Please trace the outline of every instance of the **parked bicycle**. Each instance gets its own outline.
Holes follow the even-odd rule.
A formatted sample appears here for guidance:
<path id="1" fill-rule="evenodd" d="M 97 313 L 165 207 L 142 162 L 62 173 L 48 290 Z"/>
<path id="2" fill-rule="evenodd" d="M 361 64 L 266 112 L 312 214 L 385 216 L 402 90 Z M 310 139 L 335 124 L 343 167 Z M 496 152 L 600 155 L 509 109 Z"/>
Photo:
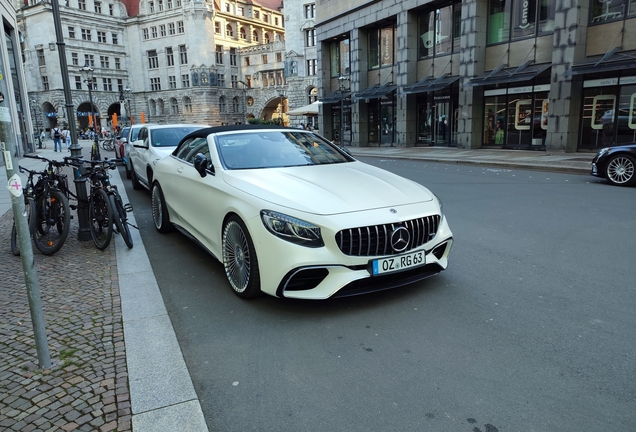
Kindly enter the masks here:
<path id="1" fill-rule="evenodd" d="M 100 144 L 102 149 L 108 151 L 113 151 L 114 149 L 114 140 L 111 138 L 107 138 L 100 142 Z"/>
<path id="2" fill-rule="evenodd" d="M 121 234 L 128 248 L 134 247 L 128 221 L 127 212 L 132 210 L 132 205 L 123 203 L 116 185 L 111 185 L 109 170 L 116 169 L 117 165 L 121 160 L 116 159 L 94 160 L 88 161 L 72 157 L 66 157 L 65 161 L 74 166 L 84 168 L 83 178 L 88 179 L 90 190 L 88 198 L 89 219 L 91 234 L 95 244 L 100 249 L 106 249 L 112 238 L 114 224 L 117 233 Z"/>
<path id="3" fill-rule="evenodd" d="M 67 176 L 61 172 L 66 164 L 35 155 L 25 155 L 25 157 L 42 160 L 47 163 L 46 169 L 42 171 L 30 170 L 20 166 L 20 171 L 28 173 L 27 186 L 24 199 L 32 198 L 33 204 L 28 204 L 31 220 L 29 224 L 35 246 L 43 255 L 51 255 L 59 251 L 67 238 L 70 228 L 70 209 L 68 200 L 65 192 L 68 188 Z M 37 175 L 37 181 L 33 181 Z"/>

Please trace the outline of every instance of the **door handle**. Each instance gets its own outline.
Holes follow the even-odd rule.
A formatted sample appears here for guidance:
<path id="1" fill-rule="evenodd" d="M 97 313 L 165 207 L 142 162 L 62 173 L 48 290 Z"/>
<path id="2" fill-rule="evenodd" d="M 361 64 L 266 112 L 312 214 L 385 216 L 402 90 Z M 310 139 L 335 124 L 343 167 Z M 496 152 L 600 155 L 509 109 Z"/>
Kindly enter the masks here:
<path id="1" fill-rule="evenodd" d="M 180 166 L 177 170 L 177 172 L 181 174 L 183 172 L 183 168 L 181 167 Z"/>

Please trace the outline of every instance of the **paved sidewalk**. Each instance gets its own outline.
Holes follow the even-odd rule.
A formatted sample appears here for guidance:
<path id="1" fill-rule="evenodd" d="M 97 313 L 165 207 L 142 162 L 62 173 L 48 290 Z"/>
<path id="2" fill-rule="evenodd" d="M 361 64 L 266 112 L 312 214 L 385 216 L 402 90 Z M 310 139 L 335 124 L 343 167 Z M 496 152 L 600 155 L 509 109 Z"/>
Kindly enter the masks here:
<path id="1" fill-rule="evenodd" d="M 71 232 L 63 248 L 51 257 L 34 252 L 45 317 L 49 347 L 54 365 L 49 371 L 38 369 L 21 259 L 11 254 L 10 241 L 12 218 L 10 194 L 0 191 L 0 271 L 3 277 L 0 288 L 0 431 L 134 431 L 138 432 L 207 431 L 202 412 L 139 233 L 133 229 L 134 249 L 128 249 L 118 234 L 107 250 L 99 251 L 92 242 L 77 241 L 77 219 L 72 219 Z M 542 152 L 426 147 L 372 147 L 364 148 L 348 147 L 354 156 L 415 159 L 444 163 L 466 163 L 515 168 L 588 174 L 593 154 L 550 154 Z M 54 153 L 51 141 L 46 150 L 36 150 L 41 156 L 60 159 L 70 153 Z M 113 171 L 112 183 L 117 184 L 126 203 L 127 197 L 118 171 Z M 45 166 L 39 161 L 22 157 L 17 163 L 32 168 Z M 0 167 L 0 184 L 7 185 L 5 167 Z M 89 153 L 90 141 L 82 141 L 85 158 Z M 102 151 L 102 156 L 114 158 L 114 153 Z"/>
<path id="2" fill-rule="evenodd" d="M 504 150 L 492 149 L 461 149 L 450 147 L 347 147 L 355 157 L 368 156 L 401 159 L 413 159 L 444 163 L 472 164 L 534 170 L 589 174 L 591 170 L 591 163 L 596 153 L 548 153 L 541 151 Z"/>
<path id="3" fill-rule="evenodd" d="M 13 218 L 9 191 L 0 193 L 0 271 L 3 276 L 0 291 L 0 431 L 135 431 L 139 432 L 172 431 L 208 431 L 199 403 L 139 233 L 133 228 L 134 249 L 128 249 L 119 235 L 115 235 L 109 247 L 101 252 L 91 242 L 78 242 L 77 237 L 78 225 L 75 211 L 70 234 L 61 250 L 53 256 L 45 256 L 33 250 L 41 293 L 49 348 L 53 365 L 49 370 L 39 370 L 21 260 L 10 251 L 10 237 Z M 68 152 L 54 152 L 52 146 L 36 152 L 41 156 L 61 160 Z M 30 168 L 42 169 L 46 164 L 37 160 L 22 157 L 17 163 Z M 119 173 L 114 169 L 111 181 L 118 186 L 124 202 L 128 201 Z M 0 183 L 7 184 L 5 167 L 0 167 Z M 90 142 L 83 141 L 83 155 L 89 154 Z M 69 167 L 69 186 L 73 186 L 72 171 Z M 103 157 L 114 157 L 113 152 L 102 152 Z M 131 223 L 136 224 L 132 214 Z"/>

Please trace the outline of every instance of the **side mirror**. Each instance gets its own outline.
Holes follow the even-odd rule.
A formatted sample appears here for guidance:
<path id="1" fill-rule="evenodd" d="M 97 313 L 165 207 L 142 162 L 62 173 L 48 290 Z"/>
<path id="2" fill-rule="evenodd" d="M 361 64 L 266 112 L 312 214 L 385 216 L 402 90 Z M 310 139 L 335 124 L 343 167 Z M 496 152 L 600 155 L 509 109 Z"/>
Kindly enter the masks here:
<path id="1" fill-rule="evenodd" d="M 199 173 L 202 178 L 206 176 L 208 171 L 208 160 L 206 156 L 201 153 L 197 153 L 193 159 L 193 163 L 195 170 Z M 214 169 L 210 169 L 210 173 L 214 173 Z"/>

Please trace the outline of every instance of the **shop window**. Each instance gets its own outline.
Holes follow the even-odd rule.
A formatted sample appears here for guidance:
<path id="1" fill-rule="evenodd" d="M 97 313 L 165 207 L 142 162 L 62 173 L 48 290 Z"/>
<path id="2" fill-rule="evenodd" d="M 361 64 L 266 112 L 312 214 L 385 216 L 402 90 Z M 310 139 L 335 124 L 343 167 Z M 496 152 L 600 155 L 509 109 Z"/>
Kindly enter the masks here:
<path id="1" fill-rule="evenodd" d="M 369 46 L 368 50 L 369 58 L 369 69 L 373 69 L 394 64 L 395 52 L 395 45 L 396 31 L 395 27 L 392 25 L 381 28 L 369 30 Z"/>
<path id="2" fill-rule="evenodd" d="M 626 86 L 622 86 L 619 97 L 616 119 L 617 143 L 620 144 L 636 141 L 636 85 L 630 85 Z"/>
<path id="3" fill-rule="evenodd" d="M 489 0 L 488 7 L 488 44 L 495 44 L 509 41 L 511 39 L 517 39 L 530 37 L 540 34 L 552 33 L 554 29 L 554 23 L 556 3 L 554 0 Z"/>
<path id="4" fill-rule="evenodd" d="M 508 107 L 507 128 L 505 140 L 500 144 L 505 144 L 511 146 L 528 147 L 532 142 L 533 105 L 532 94 L 522 94 L 520 95 L 509 95 Z M 497 128 L 500 125 L 496 124 Z"/>
<path id="5" fill-rule="evenodd" d="M 331 77 L 337 77 L 351 74 L 350 73 L 350 63 L 349 38 L 332 42 L 330 46 L 330 61 Z"/>
<path id="6" fill-rule="evenodd" d="M 592 24 L 599 23 L 621 19 L 625 18 L 625 14 L 627 5 L 627 0 L 592 0 L 590 7 L 590 21 Z M 633 0 L 630 3 L 630 9 L 633 9 Z M 629 11 L 633 13 L 635 11 Z"/>
<path id="7" fill-rule="evenodd" d="M 536 8 L 532 7 L 534 2 L 532 1 L 526 0 L 521 2 L 517 1 L 513 5 L 512 35 L 513 39 L 526 37 L 534 35 L 536 32 Z"/>
<path id="8" fill-rule="evenodd" d="M 488 23 L 487 36 L 488 44 L 494 44 L 509 41 L 510 25 L 511 0 L 489 0 L 488 9 Z"/>
<path id="9" fill-rule="evenodd" d="M 504 126 L 506 122 L 506 97 L 504 96 L 485 97 L 485 111 L 486 115 L 484 117 L 484 145 L 503 145 L 505 136 L 505 131 Z"/>
<path id="10" fill-rule="evenodd" d="M 581 127 L 581 148 L 594 150 L 612 145 L 614 141 L 614 114 L 616 98 L 616 87 L 584 88 L 584 100 Z"/>
<path id="11" fill-rule="evenodd" d="M 431 11 L 427 11 L 419 14 L 418 19 L 419 34 L 418 53 L 419 58 L 425 58 L 430 56 L 448 54 L 454 51 L 458 52 L 460 49 L 461 27 L 461 2 L 455 1 L 452 3 L 448 1 L 448 5 Z"/>
<path id="12" fill-rule="evenodd" d="M 549 110 L 548 91 L 537 91 L 537 87 L 544 87 L 535 85 L 535 92 L 533 93 L 524 88 L 513 88 L 500 90 L 509 93 L 490 96 L 485 98 L 484 135 L 484 145 L 520 148 L 530 148 L 536 146 L 544 146 L 548 127 L 548 116 Z"/>

